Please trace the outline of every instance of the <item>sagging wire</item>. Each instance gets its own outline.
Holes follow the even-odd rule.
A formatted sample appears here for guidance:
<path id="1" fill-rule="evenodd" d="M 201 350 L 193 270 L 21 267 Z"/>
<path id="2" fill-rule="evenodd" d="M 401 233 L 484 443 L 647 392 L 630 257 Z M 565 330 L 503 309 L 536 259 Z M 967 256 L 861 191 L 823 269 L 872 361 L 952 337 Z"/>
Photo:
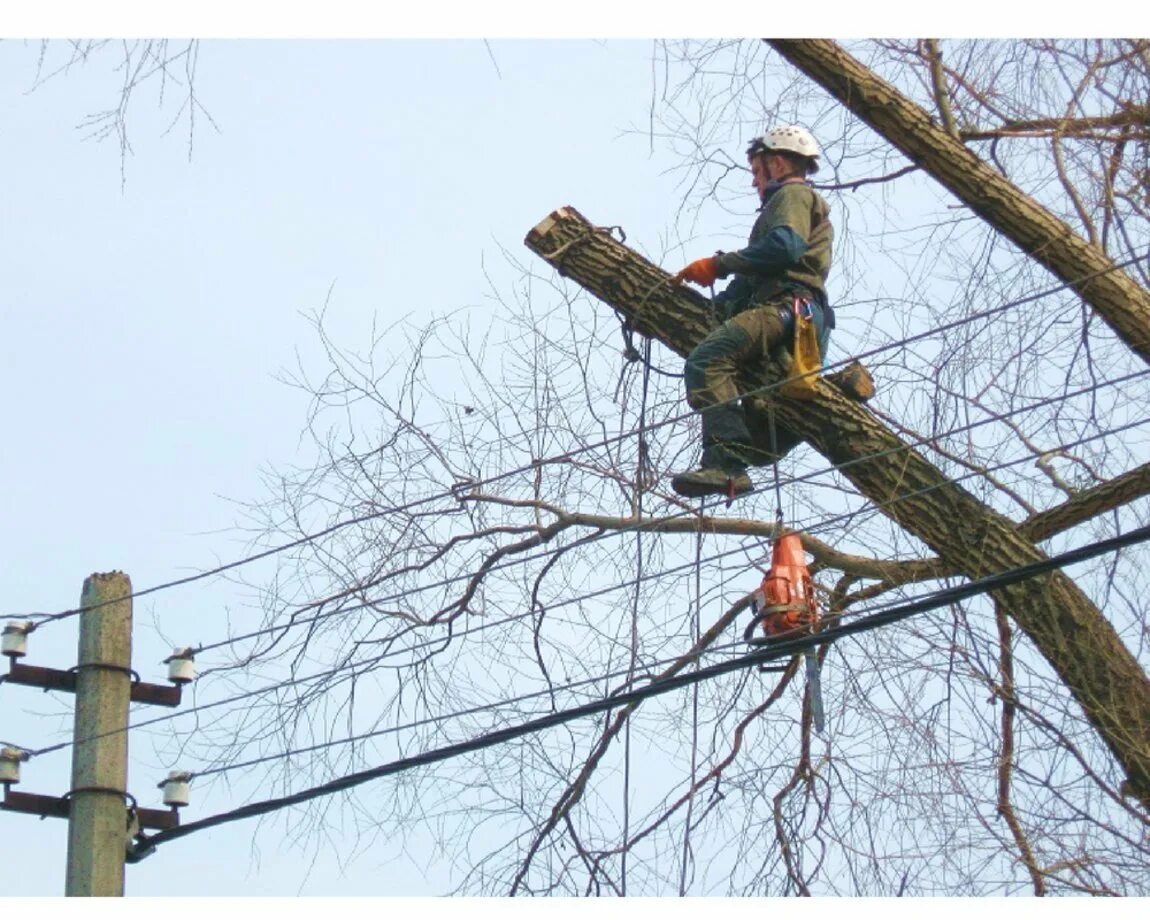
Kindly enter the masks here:
<path id="1" fill-rule="evenodd" d="M 1070 393 L 1044 399 L 1001 413 L 997 413 L 949 430 L 901 442 L 898 446 L 859 457 L 836 465 L 824 467 L 782 480 L 775 465 L 775 480 L 777 524 L 781 519 L 782 501 L 781 488 L 812 481 L 829 472 L 840 472 L 860 464 L 929 445 L 938 439 L 972 431 L 989 424 L 1109 387 L 1115 387 L 1150 376 L 1150 370 L 1141 370 L 1117 378 L 1099 382 Z M 211 645 L 201 645 L 196 652 L 205 651 L 312 623 L 320 620 L 410 596 L 410 590 L 377 598 L 371 601 L 283 624 L 249 632 Z M 338 600 L 343 596 L 364 591 L 382 582 L 380 579 L 298 607 L 293 616 Z M 544 558 L 562 550 L 558 548 L 520 557 L 492 566 L 491 572 Z M 443 587 L 472 578 L 474 572 L 447 578 L 412 589 L 417 592 Z M 595 539 L 605 539 L 625 535 L 644 526 L 641 520 L 603 534 Z M 689 517 L 694 511 L 685 510 L 659 519 L 664 522 Z M 1065 450 L 1096 438 L 1087 438 L 1058 446 L 1051 450 Z M 1030 458 L 1025 457 L 1018 461 L 989 468 L 987 472 L 1027 462 Z M 889 506 L 893 501 L 869 505 L 872 510 Z M 772 451 L 777 454 L 777 442 L 772 430 Z M 964 476 L 946 480 L 957 484 L 970 476 Z M 753 488 L 747 495 L 762 494 L 762 488 Z M 831 524 L 842 519 L 842 515 L 828 519 Z M 1111 434 L 1123 429 L 1112 429 L 1102 434 Z M 849 513 L 857 514 L 866 509 Z"/>
<path id="2" fill-rule="evenodd" d="M 143 837 L 142 844 L 150 848 L 211 827 L 269 813 L 379 779 L 497 745 L 565 723 L 644 700 L 746 668 L 751 668 L 887 625 L 1080 562 L 1150 540 L 1150 525 L 1045 559 L 1014 568 L 934 593 L 926 599 L 894 606 L 839 625 L 836 630 L 784 641 L 725 662 L 655 680 L 649 684 L 521 723 L 355 773 L 282 797 L 248 804 L 232 810 Z"/>
<path id="3" fill-rule="evenodd" d="M 811 644 L 829 644 L 841 636 L 863 631 L 850 625 L 907 606 L 931 605 L 921 609 L 933 609 L 944 604 L 931 604 L 935 599 L 945 596 L 949 605 L 972 594 L 981 594 L 1023 579 L 1012 577 L 1014 572 L 1034 568 L 1037 575 L 1050 568 L 1058 568 L 1104 554 L 1110 550 L 1105 548 L 1094 551 L 1093 544 L 1044 560 L 990 575 L 964 585 L 941 589 L 907 599 L 880 601 L 862 611 L 855 611 L 849 616 L 841 615 L 834 617 L 834 629 L 814 636 Z M 608 695 L 616 701 L 633 683 L 632 670 L 628 668 L 570 682 L 554 688 L 548 688 L 450 713 L 433 716 L 413 722 L 260 757 L 191 773 L 195 778 L 225 773 L 332 747 L 357 742 L 470 715 L 478 714 L 548 696 L 555 690 L 568 691 L 623 678 L 623 689 Z M 1150 524 L 1137 530 L 1102 541 L 1108 546 L 1118 541 L 1117 549 L 1150 539 Z M 798 628 L 779 635 L 768 648 L 777 649 L 782 640 L 799 639 L 810 635 L 804 629 Z M 711 655 L 745 647 L 745 643 L 736 641 L 707 649 Z M 648 662 L 647 669 L 678 663 L 682 655 Z M 984 590 L 970 592 L 970 585 L 992 585 Z M 997 581 L 1001 576 L 1009 576 L 999 585 Z M 30 751 L 33 757 L 42 751 Z"/>
<path id="4" fill-rule="evenodd" d="M 597 598 L 626 588 L 637 587 L 639 583 L 693 570 L 696 576 L 701 569 L 701 562 L 711 563 L 745 555 L 746 548 L 740 546 L 689 562 L 654 573 L 643 573 L 635 579 L 602 588 L 552 603 L 553 609 Z M 231 698 L 206 704 L 200 707 L 169 714 L 106 733 L 110 735 L 163 722 L 202 710 L 240 701 L 259 694 L 330 675 L 364 663 L 360 662 L 341 666 L 331 671 L 279 683 Z M 965 479 L 1028 462 L 1032 457 L 1025 457 L 1010 461 L 1006 461 L 977 472 L 968 472 L 964 476 L 944 481 L 894 498 L 871 509 L 876 511 L 904 500 L 926 494 L 948 485 L 957 484 Z M 795 529 L 807 534 L 814 535 L 856 515 L 858 511 L 850 511 L 809 524 L 798 524 Z M 1140 420 L 1127 425 L 1062 445 L 1063 450 L 1133 428 L 1150 420 Z M 62 750 L 72 746 L 75 741 L 65 741 L 51 746 L 29 752 L 34 756 Z M 530 616 L 529 611 L 491 624 L 482 624 L 469 631 L 478 631 Z M 404 649 L 384 655 L 379 659 L 411 653 L 412 649 Z M 423 643 L 423 647 L 441 643 L 441 637 Z"/>
<path id="5" fill-rule="evenodd" d="M 347 664 L 333 670 L 272 685 L 249 693 L 138 723 L 130 727 L 143 727 L 230 702 L 234 702 L 282 687 L 327 676 L 349 668 L 370 665 L 389 658 L 410 654 L 442 643 L 445 637 L 438 637 L 412 646 L 387 653 L 376 658 Z M 961 477 L 948 479 L 941 483 L 895 497 L 887 502 L 874 505 L 868 509 L 844 512 L 835 516 L 798 524 L 795 529 L 813 536 L 865 511 L 880 511 L 898 502 L 923 495 L 949 484 L 957 484 L 966 479 L 1029 462 L 1030 457 L 1023 457 L 1012 461 L 1005 461 L 981 471 L 968 473 Z M 695 562 L 668 568 L 648 576 L 640 572 L 637 580 L 623 582 L 555 602 L 551 606 L 557 608 L 597 598 L 616 591 L 637 586 L 642 581 L 681 573 L 694 567 L 697 576 L 701 563 L 717 562 L 746 553 L 745 547 L 738 547 L 705 558 L 701 557 L 701 543 L 698 542 Z M 461 636 L 508 624 L 526 618 L 530 614 L 519 614 L 514 616 L 472 627 L 457 634 Z M 1067 449 L 1135 427 L 1143 422 L 1134 422 L 1120 429 L 1114 429 L 1062 445 L 1060 449 Z M 354 612 L 354 607 L 324 614 L 323 618 Z M 72 744 L 67 742 L 37 753 L 61 749 Z M 389 598 L 381 598 L 371 603 L 383 603 Z M 297 626 L 309 621 L 300 621 Z M 220 643 L 216 647 L 230 643 Z"/>
<path id="6" fill-rule="evenodd" d="M 634 435 L 632 431 L 596 442 L 565 453 L 538 460 L 484 479 L 462 481 L 445 490 L 400 506 L 385 508 L 339 522 L 321 530 L 213 568 L 136 591 L 131 594 L 102 601 L 101 606 L 139 597 L 200 581 L 313 542 L 341 529 L 450 498 L 458 500 L 461 489 L 474 489 L 535 470 L 541 466 L 568 461 L 581 454 L 609 446 Z M 991 317 L 1143 261 L 1145 257 L 1134 257 L 1100 270 L 951 322 L 824 366 L 824 372 L 929 338 L 973 322 Z M 33 628 L 79 614 L 86 608 L 69 608 L 56 613 L 28 613 L 10 616 L 34 621 Z M 750 396 L 768 394 L 786 381 L 780 381 L 741 394 L 729 403 Z M 653 429 L 677 423 L 692 416 L 693 412 L 686 412 L 649 426 Z"/>

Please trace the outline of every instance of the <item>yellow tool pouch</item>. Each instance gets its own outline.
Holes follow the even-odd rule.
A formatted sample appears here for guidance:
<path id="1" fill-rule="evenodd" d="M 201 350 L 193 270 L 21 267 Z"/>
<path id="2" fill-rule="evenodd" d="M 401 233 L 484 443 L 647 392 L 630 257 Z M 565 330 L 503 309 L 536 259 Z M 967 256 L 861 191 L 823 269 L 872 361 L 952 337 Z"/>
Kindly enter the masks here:
<path id="1" fill-rule="evenodd" d="M 794 314 L 794 326 L 791 377 L 781 384 L 779 391 L 785 397 L 800 400 L 812 400 L 816 394 L 815 381 L 821 368 L 821 357 L 819 349 L 817 333 L 809 302 L 796 297 L 793 303 Z"/>

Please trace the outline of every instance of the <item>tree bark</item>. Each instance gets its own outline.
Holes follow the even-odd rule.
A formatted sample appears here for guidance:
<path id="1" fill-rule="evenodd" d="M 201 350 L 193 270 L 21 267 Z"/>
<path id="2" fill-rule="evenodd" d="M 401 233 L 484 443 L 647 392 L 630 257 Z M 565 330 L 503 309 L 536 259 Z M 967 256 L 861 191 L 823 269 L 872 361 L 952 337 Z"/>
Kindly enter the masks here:
<path id="1" fill-rule="evenodd" d="M 884 513 L 931 548 L 947 564 L 973 580 L 1046 557 L 1014 522 L 983 504 L 904 443 L 871 413 L 820 380 L 815 400 L 799 403 L 784 399 L 773 400 L 780 421 L 810 443 Z M 1061 677 L 1123 769 L 1130 791 L 1150 809 L 1150 684 L 1140 665 L 1096 606 L 1069 578 L 1059 572 L 995 591 L 994 596 Z M 672 283 L 670 275 L 586 220 L 570 206 L 554 212 L 527 234 L 526 246 L 607 304 L 640 333 L 654 338 L 684 357 L 711 327 L 710 303 L 698 293 Z M 762 378 L 742 381 L 745 391 L 782 379 L 781 370 L 769 366 Z"/>
<path id="2" fill-rule="evenodd" d="M 1150 293 L 1117 267 L 1101 248 L 1091 244 L 930 119 L 929 113 L 860 63 L 831 40 L 769 39 L 765 42 L 938 181 L 968 207 L 1078 293 L 1131 349 L 1150 363 Z"/>

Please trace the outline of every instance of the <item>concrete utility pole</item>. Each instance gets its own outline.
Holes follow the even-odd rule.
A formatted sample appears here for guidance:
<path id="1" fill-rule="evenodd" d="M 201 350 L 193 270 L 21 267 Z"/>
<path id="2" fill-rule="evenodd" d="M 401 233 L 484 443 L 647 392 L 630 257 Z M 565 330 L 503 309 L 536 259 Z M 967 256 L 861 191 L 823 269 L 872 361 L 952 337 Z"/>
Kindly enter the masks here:
<path id="1" fill-rule="evenodd" d="M 124 573 L 93 574 L 85 580 L 82 593 L 78 655 L 74 738 L 65 895 L 70 896 L 123 896 L 126 840 L 127 728 L 131 681 L 130 675 L 132 623 L 131 581 Z"/>

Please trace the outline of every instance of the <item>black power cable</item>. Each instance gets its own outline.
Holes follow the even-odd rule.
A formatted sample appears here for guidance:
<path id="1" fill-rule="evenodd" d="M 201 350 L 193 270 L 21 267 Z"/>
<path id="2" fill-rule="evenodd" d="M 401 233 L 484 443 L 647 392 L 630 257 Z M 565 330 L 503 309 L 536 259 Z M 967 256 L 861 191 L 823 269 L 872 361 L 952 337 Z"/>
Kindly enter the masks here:
<path id="1" fill-rule="evenodd" d="M 932 596 L 840 624 L 830 632 L 788 640 L 728 661 L 653 681 L 645 687 L 620 692 L 607 698 L 543 716 L 527 722 L 351 774 L 290 795 L 251 804 L 139 838 L 141 850 L 151 852 L 156 846 L 204 829 L 271 812 L 348 789 L 367 782 L 491 747 L 555 726 L 661 695 L 722 675 L 794 655 L 818 645 L 830 644 L 844 637 L 894 623 L 918 614 L 1007 586 L 1150 539 L 1150 525 L 1096 543 L 937 592 Z"/>

